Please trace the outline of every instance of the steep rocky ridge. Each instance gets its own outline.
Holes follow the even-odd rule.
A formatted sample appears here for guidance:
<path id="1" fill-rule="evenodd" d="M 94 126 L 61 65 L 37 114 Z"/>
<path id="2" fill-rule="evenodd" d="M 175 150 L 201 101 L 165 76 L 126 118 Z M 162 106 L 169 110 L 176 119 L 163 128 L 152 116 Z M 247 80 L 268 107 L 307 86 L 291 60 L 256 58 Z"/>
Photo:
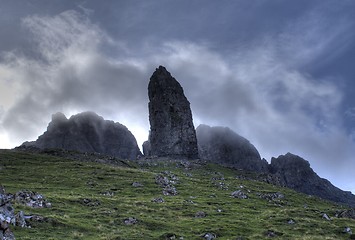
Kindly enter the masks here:
<path id="1" fill-rule="evenodd" d="M 333 185 L 327 180 L 319 177 L 313 170 L 310 166 L 309 162 L 298 156 L 290 153 L 285 154 L 287 155 L 281 155 L 277 158 L 272 158 L 269 166 L 269 170 L 271 174 L 275 175 L 278 180 L 278 184 L 295 190 L 304 193 L 317 196 L 321 198 L 344 204 L 355 207 L 355 195 L 351 194 L 351 192 L 344 191 L 338 188 Z"/>
<path id="2" fill-rule="evenodd" d="M 183 89 L 179 83 L 163 66 L 159 66 L 151 77 L 148 87 L 149 105 L 150 134 L 149 135 L 150 151 L 149 151 L 152 156 L 163 157 L 185 158 L 192 159 L 198 158 L 198 150 L 195 130 L 192 119 L 192 115 L 189 102 L 184 94 Z"/>
<path id="3" fill-rule="evenodd" d="M 261 160 L 260 154 L 257 150 L 248 140 L 234 132 L 230 129 L 226 127 L 212 127 L 205 125 L 199 125 L 196 130 L 199 152 L 201 159 L 202 159 L 227 166 L 249 171 L 266 172 L 268 168 L 268 164 L 265 160 Z"/>
<path id="4" fill-rule="evenodd" d="M 63 113 L 57 113 L 52 116 L 52 120 L 49 124 L 47 130 L 43 135 L 39 136 L 37 140 L 33 142 L 27 142 L 23 143 L 24 148 L 25 147 L 33 146 L 41 149 L 56 148 L 79 151 L 81 152 L 100 153 L 126 159 L 135 159 L 141 154 L 134 136 L 124 125 L 103 119 L 103 118 L 92 112 L 84 112 L 67 119 Z"/>

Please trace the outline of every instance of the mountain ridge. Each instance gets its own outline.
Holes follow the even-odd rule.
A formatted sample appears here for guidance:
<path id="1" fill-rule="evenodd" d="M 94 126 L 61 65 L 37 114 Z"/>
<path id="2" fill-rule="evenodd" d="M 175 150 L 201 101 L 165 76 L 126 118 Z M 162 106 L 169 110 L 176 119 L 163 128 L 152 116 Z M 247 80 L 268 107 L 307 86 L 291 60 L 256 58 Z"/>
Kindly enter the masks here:
<path id="1" fill-rule="evenodd" d="M 355 207 L 355 195 L 335 187 L 329 181 L 319 177 L 310 166 L 309 162 L 295 155 L 289 153 L 272 159 L 270 164 L 261 158 L 256 148 L 245 138 L 225 127 L 210 127 L 203 124 L 195 130 L 193 124 L 190 104 L 185 95 L 182 87 L 176 79 L 163 66 L 159 66 L 153 74 L 148 85 L 148 96 L 150 100 L 148 105 L 151 128 L 148 141 L 143 144 L 143 151 L 146 157 L 161 157 L 191 159 L 200 157 L 204 160 L 247 171 L 253 171 L 273 175 L 267 177 L 271 183 L 291 188 L 304 193 L 314 195 L 343 204 Z M 94 113 L 86 112 L 72 116 L 69 120 L 61 113 L 54 114 L 46 132 L 34 142 L 23 143 L 22 147 L 55 148 L 61 148 L 80 151 L 101 153 L 134 160 L 142 156 L 133 135 L 126 127 L 120 124 L 105 120 Z M 102 141 L 102 135 L 108 136 L 106 141 Z M 105 126 L 110 126 L 108 132 Z"/>

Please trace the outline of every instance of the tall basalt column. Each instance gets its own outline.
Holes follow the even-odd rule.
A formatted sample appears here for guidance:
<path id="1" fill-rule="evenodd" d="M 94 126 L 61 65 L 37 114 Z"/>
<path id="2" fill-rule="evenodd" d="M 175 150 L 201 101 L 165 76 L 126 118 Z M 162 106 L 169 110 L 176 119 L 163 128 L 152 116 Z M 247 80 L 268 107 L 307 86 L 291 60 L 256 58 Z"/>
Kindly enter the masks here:
<path id="1" fill-rule="evenodd" d="M 198 158 L 198 150 L 195 130 L 192 119 L 192 115 L 189 102 L 185 96 L 181 86 L 162 65 L 158 67 L 151 77 L 148 87 L 149 105 L 149 110 L 150 132 L 149 139 L 152 156 L 182 158 L 194 159 Z"/>

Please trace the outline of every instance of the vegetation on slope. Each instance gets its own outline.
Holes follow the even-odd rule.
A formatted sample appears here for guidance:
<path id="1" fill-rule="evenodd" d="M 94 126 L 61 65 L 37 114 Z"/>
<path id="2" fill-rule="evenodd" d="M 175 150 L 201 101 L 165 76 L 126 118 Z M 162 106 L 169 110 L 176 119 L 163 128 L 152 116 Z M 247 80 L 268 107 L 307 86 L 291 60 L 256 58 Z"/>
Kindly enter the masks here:
<path id="1" fill-rule="evenodd" d="M 354 236 L 343 232 L 345 226 L 355 230 L 355 220 L 335 217 L 336 213 L 345 208 L 320 199 L 261 182 L 249 180 L 249 174 L 215 165 L 196 162 L 190 164 L 186 162 L 167 160 L 116 161 L 116 165 L 83 161 L 85 156 L 77 160 L 41 154 L 1 150 L 0 155 L 0 184 L 4 186 L 7 192 L 13 193 L 25 189 L 42 193 L 52 204 L 52 208 L 34 209 L 20 205 L 15 205 L 16 211 L 23 210 L 26 215 L 39 215 L 44 217 L 43 221 L 31 223 L 31 228 L 12 227 L 17 239 L 143 239 L 202 239 L 207 233 L 221 239 L 348 239 Z M 164 196 L 162 187 L 155 182 L 158 174 L 175 177 L 173 184 L 179 194 L 175 196 Z M 231 193 L 240 189 L 248 198 L 233 198 Z M 136 218 L 138 222 L 132 225 L 125 225 L 124 220 L 130 217 Z M 166 201 L 159 203 L 151 200 L 161 197 Z M 332 218 L 330 222 L 321 216 L 325 213 Z M 274 193 L 282 193 L 283 197 L 272 197 Z M 144 186 L 132 186 L 135 181 Z"/>

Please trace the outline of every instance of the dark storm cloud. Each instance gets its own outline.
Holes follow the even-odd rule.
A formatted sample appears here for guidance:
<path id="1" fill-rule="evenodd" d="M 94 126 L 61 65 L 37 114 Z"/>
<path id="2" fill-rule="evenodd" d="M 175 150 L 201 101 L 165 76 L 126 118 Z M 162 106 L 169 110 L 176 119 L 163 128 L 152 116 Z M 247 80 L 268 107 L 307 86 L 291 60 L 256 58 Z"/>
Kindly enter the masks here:
<path id="1" fill-rule="evenodd" d="M 337 69 L 328 70 L 333 63 L 343 58 L 352 47 L 355 40 L 353 30 L 355 22 L 351 14 L 354 7 L 353 1 L 156 1 L 56 1 L 38 8 L 44 1 L 32 1 L 28 11 L 19 10 L 14 0 L 10 5 L 18 11 L 14 30 L 7 26 L 8 38 L 20 38 L 13 43 L 17 51 L 12 50 L 11 40 L 0 40 L 7 43 L 1 46 L 2 56 L 0 64 L 0 119 L 2 136 L 12 138 L 7 142 L 18 144 L 26 140 L 31 140 L 44 131 L 51 114 L 62 110 L 68 117 L 81 111 L 92 110 L 105 117 L 125 124 L 136 136 L 140 144 L 148 136 L 147 85 L 151 74 L 158 65 L 164 65 L 181 84 L 191 104 L 196 126 L 200 123 L 228 126 L 254 143 L 263 157 L 269 158 L 289 151 L 305 157 L 322 177 L 326 177 L 345 188 L 355 190 L 355 186 L 339 176 L 347 176 L 354 165 L 353 158 L 355 149 L 351 134 L 343 125 L 343 104 L 349 97 L 337 78 Z M 342 84 L 347 86 L 350 68 L 344 67 L 341 76 Z M 326 67 L 328 74 L 320 74 Z"/>
<path id="2" fill-rule="evenodd" d="M 109 44 L 110 40 L 97 26 L 89 22 L 86 16 L 73 11 L 66 11 L 54 17 L 29 17 L 24 19 L 24 24 L 32 33 L 37 44 L 38 53 L 42 56 L 41 60 L 36 61 L 30 58 L 10 54 L 2 68 L 12 73 L 11 80 L 18 81 L 27 88 L 18 89 L 21 93 L 21 97 L 7 113 L 4 118 L 3 123 L 5 127 L 13 132 L 16 138 L 16 132 L 23 136 L 29 137 L 39 125 L 43 126 L 43 116 L 49 115 L 54 111 L 67 111 L 71 109 L 83 110 L 95 108 L 104 113 L 111 113 L 128 107 L 130 111 L 145 112 L 145 85 L 141 82 L 148 77 L 128 59 L 124 60 L 115 60 L 101 54 L 99 49 L 102 44 Z M 28 126 L 25 131 L 19 131 L 24 125 Z M 31 84 L 26 83 L 31 80 Z"/>

